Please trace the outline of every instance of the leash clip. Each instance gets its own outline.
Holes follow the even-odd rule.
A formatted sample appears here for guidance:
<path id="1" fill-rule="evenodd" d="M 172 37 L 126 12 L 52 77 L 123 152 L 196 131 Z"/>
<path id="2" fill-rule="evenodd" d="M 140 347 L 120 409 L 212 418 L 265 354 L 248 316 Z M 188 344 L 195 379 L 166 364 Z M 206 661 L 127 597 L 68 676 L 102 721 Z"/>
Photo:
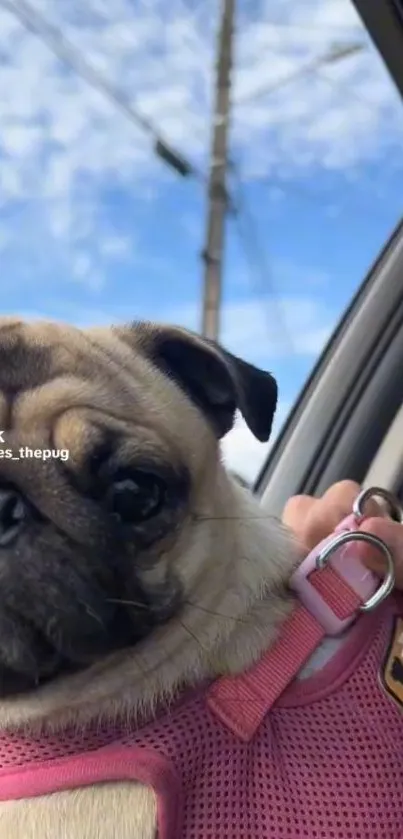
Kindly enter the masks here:
<path id="1" fill-rule="evenodd" d="M 302 603 L 321 625 L 328 636 L 340 635 L 355 620 L 357 612 L 370 612 L 379 606 L 391 593 L 395 584 L 395 573 L 393 556 L 384 541 L 374 535 L 356 529 L 366 517 L 364 510 L 366 502 L 372 497 L 379 496 L 388 502 L 390 510 L 394 518 L 403 523 L 403 509 L 396 498 L 389 491 L 376 487 L 372 487 L 359 493 L 354 503 L 352 514 L 342 521 L 331 536 L 325 539 L 311 551 L 294 573 L 290 582 L 291 587 Z M 328 566 L 335 572 L 335 577 L 343 587 L 347 586 L 351 593 L 356 597 L 358 604 L 354 613 L 343 619 L 339 618 L 330 607 L 320 592 L 309 579 L 312 573 L 322 570 Z M 387 570 L 384 580 L 380 585 L 378 579 L 347 546 L 355 542 L 366 543 L 379 550 L 386 560 Z"/>
<path id="2" fill-rule="evenodd" d="M 290 585 L 300 602 L 286 621 L 276 641 L 256 664 L 246 673 L 223 677 L 214 682 L 207 694 L 207 706 L 229 730 L 246 743 L 251 740 L 268 712 L 326 635 L 335 636 L 340 634 L 353 623 L 359 613 L 372 611 L 392 592 L 395 580 L 393 557 L 383 540 L 357 529 L 364 519 L 363 506 L 372 495 L 378 495 L 388 501 L 393 514 L 403 522 L 403 512 L 397 500 L 384 490 L 372 488 L 359 494 L 351 514 L 340 523 L 333 533 L 314 548 L 292 575 Z M 387 574 L 381 586 L 378 579 L 348 547 L 355 542 L 366 542 L 380 550 L 387 559 Z"/>
<path id="3" fill-rule="evenodd" d="M 366 595 L 366 600 L 358 609 L 362 612 L 369 612 L 375 609 L 387 598 L 394 588 L 395 582 L 394 561 L 391 553 L 385 542 L 379 538 L 371 534 L 360 531 L 351 531 L 338 534 L 321 550 L 316 559 L 316 569 L 321 570 L 325 567 L 331 558 L 338 549 L 347 544 L 353 542 L 357 542 L 366 543 L 378 549 L 385 556 L 387 563 L 387 573 L 383 582 L 374 592 L 371 596 Z M 353 582 L 358 582 L 358 585 L 352 585 L 352 580 L 348 580 L 349 585 L 360 595 L 362 591 L 361 587 L 359 583 L 364 580 L 362 569 L 365 568 L 359 560 L 351 558 L 350 563 L 353 559 L 354 564 L 352 568 L 353 573 L 358 572 L 360 579 Z M 335 571 L 339 570 L 335 563 Z"/>
<path id="4" fill-rule="evenodd" d="M 377 497 L 381 498 L 388 503 L 391 517 L 393 519 L 399 523 L 403 524 L 403 508 L 399 501 L 392 493 L 385 489 L 380 487 L 371 487 L 361 491 L 355 500 L 353 506 L 353 514 L 359 523 L 365 518 L 364 506 L 366 502 L 372 498 Z"/>

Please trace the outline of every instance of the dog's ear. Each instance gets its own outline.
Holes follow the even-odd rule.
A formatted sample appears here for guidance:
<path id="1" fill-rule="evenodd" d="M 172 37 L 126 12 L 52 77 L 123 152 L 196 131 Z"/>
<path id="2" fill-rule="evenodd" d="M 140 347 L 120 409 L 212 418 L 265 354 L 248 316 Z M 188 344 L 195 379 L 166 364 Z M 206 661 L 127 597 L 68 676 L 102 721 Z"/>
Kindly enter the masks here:
<path id="1" fill-rule="evenodd" d="M 271 374 L 256 368 L 226 351 L 217 344 L 179 327 L 166 327 L 140 321 L 128 327 L 114 328 L 120 337 L 143 354 L 182 389 L 211 422 L 218 437 L 223 437 L 233 426 L 236 410 L 239 409 L 252 433 L 262 442 L 269 439 L 277 401 L 277 384 Z"/>

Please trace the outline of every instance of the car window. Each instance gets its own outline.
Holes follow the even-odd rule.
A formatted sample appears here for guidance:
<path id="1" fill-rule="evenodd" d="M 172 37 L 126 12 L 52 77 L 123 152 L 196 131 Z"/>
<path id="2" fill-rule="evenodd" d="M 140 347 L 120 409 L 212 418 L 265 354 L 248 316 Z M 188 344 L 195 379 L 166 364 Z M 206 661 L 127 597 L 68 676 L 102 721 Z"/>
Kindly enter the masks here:
<path id="1" fill-rule="evenodd" d="M 188 0 L 121 0 L 113 5 L 90 0 L 86 3 L 0 3 L 0 246 L 2 265 L 2 312 L 66 320 L 78 325 L 147 318 L 200 329 L 206 201 L 206 176 L 210 141 L 217 2 Z M 230 157 L 230 211 L 228 216 L 220 339 L 228 349 L 277 375 L 280 395 L 273 440 L 331 331 L 402 213 L 403 179 L 402 163 L 403 111 L 400 98 L 349 0 L 312 0 L 308 3 L 243 1 L 237 11 L 232 98 Z M 227 463 L 244 479 L 253 481 L 269 448 L 256 442 L 241 419 L 222 444 Z M 186 178 L 156 153 L 164 141 L 192 165 Z"/>
<path id="2" fill-rule="evenodd" d="M 278 379 L 280 398 L 274 430 L 269 445 L 257 443 L 241 418 L 223 443 L 227 461 L 239 475 L 253 482 L 310 371 L 350 301 L 403 213 L 403 169 L 399 149 L 403 135 L 403 109 L 401 99 L 351 4 L 342 0 L 313 4 L 283 4 L 281 15 L 271 10 L 265 23 L 255 24 L 258 32 L 261 26 L 276 51 L 289 59 L 295 53 L 308 72 L 283 74 L 288 83 L 278 87 L 261 84 L 256 83 L 257 93 L 254 103 L 246 80 L 244 138 L 251 123 L 256 129 L 258 153 L 252 162 L 247 149 L 243 150 L 244 166 L 257 170 L 242 188 L 245 202 L 243 241 L 230 234 L 233 274 L 229 279 L 223 332 L 228 344 L 257 364 L 272 370 Z M 334 62 L 326 62 L 326 49 L 339 40 L 340 44 L 352 43 L 352 54 Z M 242 274 L 244 299 L 234 301 L 236 284 Z M 311 52 L 325 56 L 321 66 L 310 64 Z M 250 112 L 246 115 L 248 95 Z"/>

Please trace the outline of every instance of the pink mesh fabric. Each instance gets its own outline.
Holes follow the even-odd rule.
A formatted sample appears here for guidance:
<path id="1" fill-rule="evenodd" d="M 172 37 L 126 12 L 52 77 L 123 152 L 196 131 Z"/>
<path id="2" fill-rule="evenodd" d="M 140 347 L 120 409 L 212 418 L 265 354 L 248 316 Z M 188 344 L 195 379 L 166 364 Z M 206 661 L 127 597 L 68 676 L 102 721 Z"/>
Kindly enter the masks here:
<path id="1" fill-rule="evenodd" d="M 392 600 L 378 615 L 362 617 L 345 646 L 319 674 L 291 686 L 268 715 L 251 743 L 244 743 L 226 729 L 206 706 L 203 692 L 178 705 L 168 715 L 144 726 L 139 732 L 108 728 L 57 739 L 49 737 L 37 741 L 3 735 L 0 741 L 0 798 L 4 799 L 6 780 L 14 777 L 14 793 L 5 797 L 25 797 L 24 763 L 30 775 L 47 770 L 47 781 L 36 793 L 65 788 L 67 766 L 74 766 L 67 783 L 71 787 L 112 778 L 138 778 L 155 786 L 159 800 L 159 839 L 399 839 L 403 834 L 403 712 L 383 691 L 379 683 L 379 669 L 388 646 L 396 603 Z M 90 757 L 95 767 L 86 774 L 81 769 Z M 85 752 L 81 758 L 72 757 Z"/>

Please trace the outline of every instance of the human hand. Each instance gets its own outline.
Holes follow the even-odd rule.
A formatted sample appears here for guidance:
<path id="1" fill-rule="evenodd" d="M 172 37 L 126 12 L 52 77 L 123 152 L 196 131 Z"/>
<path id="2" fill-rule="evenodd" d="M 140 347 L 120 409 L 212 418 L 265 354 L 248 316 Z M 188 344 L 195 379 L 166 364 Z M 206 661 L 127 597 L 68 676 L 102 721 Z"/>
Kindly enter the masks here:
<path id="1" fill-rule="evenodd" d="M 361 489 L 359 485 L 351 481 L 343 481 L 335 484 L 319 499 L 304 495 L 291 497 L 284 508 L 282 520 L 292 530 L 308 551 L 312 550 L 318 543 L 329 535 L 342 520 L 352 512 L 353 504 Z M 403 590 L 403 526 L 391 520 L 377 502 L 371 498 L 365 503 L 365 512 L 368 517 L 358 529 L 371 534 L 383 540 L 392 552 L 395 564 L 396 587 Z M 379 551 L 364 543 L 358 543 L 357 552 L 367 567 L 380 576 L 384 576 L 387 569 L 384 559 Z"/>

